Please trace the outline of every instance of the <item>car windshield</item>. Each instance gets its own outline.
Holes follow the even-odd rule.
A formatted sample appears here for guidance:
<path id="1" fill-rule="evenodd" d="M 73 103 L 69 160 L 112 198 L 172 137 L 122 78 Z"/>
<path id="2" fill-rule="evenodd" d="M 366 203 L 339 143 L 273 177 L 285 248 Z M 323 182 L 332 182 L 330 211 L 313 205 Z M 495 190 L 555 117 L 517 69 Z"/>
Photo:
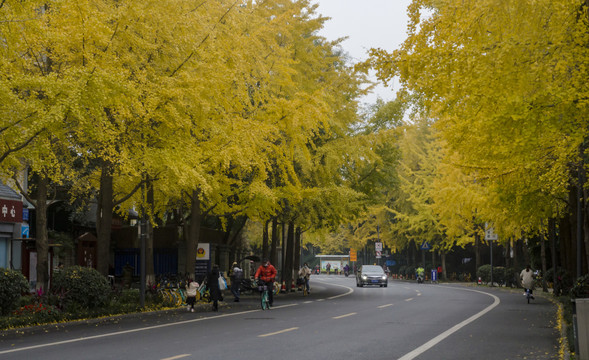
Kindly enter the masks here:
<path id="1" fill-rule="evenodd" d="M 363 272 L 378 273 L 384 273 L 383 269 L 381 267 L 374 265 L 366 265 L 361 268 L 362 273 Z"/>

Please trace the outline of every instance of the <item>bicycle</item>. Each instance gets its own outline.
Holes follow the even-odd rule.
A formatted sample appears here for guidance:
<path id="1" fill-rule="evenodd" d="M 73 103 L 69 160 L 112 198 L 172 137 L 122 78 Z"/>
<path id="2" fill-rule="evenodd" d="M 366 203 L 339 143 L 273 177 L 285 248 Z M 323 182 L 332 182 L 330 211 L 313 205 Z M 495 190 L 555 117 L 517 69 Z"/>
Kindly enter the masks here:
<path id="1" fill-rule="evenodd" d="M 260 298 L 261 306 L 262 310 L 265 310 L 270 309 L 269 295 L 268 288 L 267 284 L 259 280 L 258 285 L 258 291 L 260 291 Z"/>
<path id="2" fill-rule="evenodd" d="M 298 278 L 296 282 L 297 285 L 300 291 L 302 287 L 303 295 L 303 296 L 307 296 L 308 295 L 308 291 L 305 278 Z"/>
<path id="3" fill-rule="evenodd" d="M 240 283 L 240 287 L 239 289 L 240 293 L 246 295 L 251 294 L 255 291 L 257 291 L 257 287 L 255 281 L 256 280 L 248 279 L 242 279 Z"/>
<path id="4" fill-rule="evenodd" d="M 206 285 L 206 279 L 201 282 L 201 283 L 197 289 L 196 300 L 199 301 L 201 300 L 206 302 L 209 303 L 211 302 L 210 296 L 210 292 Z"/>
<path id="5" fill-rule="evenodd" d="M 526 292 L 525 293 L 527 300 L 528 305 L 530 303 L 530 299 L 534 299 L 534 298 L 530 290 L 531 289 L 526 288 Z"/>

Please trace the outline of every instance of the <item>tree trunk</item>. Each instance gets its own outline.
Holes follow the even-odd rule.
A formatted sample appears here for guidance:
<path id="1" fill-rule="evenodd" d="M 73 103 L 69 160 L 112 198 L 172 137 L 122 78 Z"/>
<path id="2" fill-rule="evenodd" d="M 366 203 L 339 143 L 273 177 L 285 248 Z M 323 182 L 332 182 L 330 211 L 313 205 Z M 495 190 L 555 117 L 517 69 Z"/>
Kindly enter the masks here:
<path id="1" fill-rule="evenodd" d="M 553 274 L 553 284 L 555 283 L 557 274 L 556 240 L 556 220 L 552 217 L 549 221 L 548 227 L 549 231 L 549 239 L 551 247 L 551 254 Z"/>
<path id="2" fill-rule="evenodd" d="M 589 195 L 585 187 L 583 187 L 584 200 L 583 223 L 583 240 L 585 259 L 582 269 L 584 274 L 589 274 L 589 201 L 586 200 L 589 199 Z"/>
<path id="3" fill-rule="evenodd" d="M 278 225 L 278 221 L 277 217 L 273 217 L 272 220 L 271 250 L 270 251 L 270 260 L 272 264 L 277 264 L 277 249 L 279 240 Z"/>
<path id="4" fill-rule="evenodd" d="M 527 238 L 523 238 L 522 241 L 523 256 L 525 264 L 525 265 L 529 265 L 533 267 L 535 266 L 532 264 L 531 263 L 529 250 L 528 246 L 528 242 Z"/>
<path id="5" fill-rule="evenodd" d="M 196 253 L 200 235 L 201 217 L 200 199 L 198 190 L 194 190 L 191 199 L 191 211 L 189 223 L 189 231 L 186 243 L 186 273 L 192 274 L 194 276 L 195 269 Z"/>
<path id="6" fill-rule="evenodd" d="M 264 221 L 263 224 L 263 230 L 262 249 L 262 255 L 263 259 L 267 259 L 269 258 L 268 251 L 269 238 L 268 229 L 269 221 Z"/>
<path id="7" fill-rule="evenodd" d="M 150 283 L 155 284 L 154 254 L 154 228 L 150 219 L 147 225 L 148 231 L 148 235 L 146 239 L 146 247 L 145 251 L 146 261 L 146 283 L 149 284 Z M 155 204 L 153 182 L 148 175 L 146 184 L 147 190 L 147 203 L 150 208 L 152 215 L 155 207 Z"/>
<path id="8" fill-rule="evenodd" d="M 293 264 L 294 238 L 294 234 L 295 230 L 294 228 L 294 224 L 292 221 L 288 223 L 287 239 L 285 259 L 284 274 L 287 289 L 291 289 L 292 276 Z"/>
<path id="9" fill-rule="evenodd" d="M 300 227 L 296 227 L 295 235 L 294 250 L 294 263 L 293 270 L 297 271 L 297 273 L 300 268 L 301 264 L 300 253 L 301 255 L 301 242 L 302 232 Z"/>
<path id="10" fill-rule="evenodd" d="M 40 175 L 37 189 L 38 195 L 35 205 L 36 213 L 36 240 L 37 262 L 36 268 L 37 278 L 36 289 L 41 289 L 46 293 L 48 289 L 49 276 L 48 251 L 47 212 L 47 196 L 49 179 L 43 175 Z"/>
<path id="11" fill-rule="evenodd" d="M 280 265 L 281 267 L 281 279 L 283 283 L 286 279 L 285 274 L 286 252 L 286 241 L 287 243 L 286 236 L 286 223 L 282 221 L 281 228 L 282 237 L 281 254 L 281 260 L 282 260 Z"/>
<path id="12" fill-rule="evenodd" d="M 441 253 L 442 271 L 442 276 L 445 282 L 447 280 L 447 276 L 446 261 L 446 255 L 445 251 L 442 251 Z"/>
<path id="13" fill-rule="evenodd" d="M 510 258 L 511 244 L 509 239 L 505 244 L 504 246 L 505 248 L 505 257 L 504 255 L 505 267 L 506 269 L 510 268 L 511 264 Z"/>
<path id="14" fill-rule="evenodd" d="M 478 231 L 479 230 L 477 230 L 474 235 L 475 239 L 475 272 L 478 271 L 478 270 L 481 265 L 481 261 L 480 250 L 481 246 L 480 235 Z"/>
<path id="15" fill-rule="evenodd" d="M 110 246 L 113 211 L 113 183 L 112 170 L 109 163 L 105 161 L 102 165 L 100 183 L 100 188 L 97 212 L 97 269 L 102 275 L 107 276 L 109 267 L 110 257 Z"/>
<path id="16" fill-rule="evenodd" d="M 541 236 L 540 234 L 541 250 L 541 256 L 542 276 L 542 284 L 543 290 L 544 292 L 548 292 L 548 290 L 546 280 L 547 263 L 546 263 L 545 238 L 544 234 L 542 234 Z"/>
<path id="17" fill-rule="evenodd" d="M 571 252 L 571 225 L 569 217 L 568 215 L 560 220 L 559 232 L 560 256 L 560 264 L 568 273 L 574 277 L 574 263 Z"/>

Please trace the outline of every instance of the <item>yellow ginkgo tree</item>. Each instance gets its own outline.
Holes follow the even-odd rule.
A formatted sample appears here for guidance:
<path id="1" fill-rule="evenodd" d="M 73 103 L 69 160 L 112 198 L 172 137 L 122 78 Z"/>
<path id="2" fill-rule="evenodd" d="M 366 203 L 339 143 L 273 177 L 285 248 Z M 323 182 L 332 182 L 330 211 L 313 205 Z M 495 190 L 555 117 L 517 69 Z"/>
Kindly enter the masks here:
<path id="1" fill-rule="evenodd" d="M 587 137 L 587 72 L 584 64 L 588 58 L 587 14 L 582 2 L 569 0 L 561 1 L 503 1 L 499 7 L 497 1 L 415 0 L 409 7 L 408 37 L 400 49 L 390 53 L 377 49 L 372 50 L 372 63 L 383 81 L 399 75 L 402 87 L 421 96 L 444 145 L 447 166 L 456 166 L 466 176 L 485 188 L 485 201 L 476 205 L 478 218 L 494 223 L 502 239 L 545 230 L 546 219 L 563 215 L 562 201 L 567 199 L 570 186 L 575 187 L 583 142 Z M 455 171 L 444 170 L 447 177 Z"/>

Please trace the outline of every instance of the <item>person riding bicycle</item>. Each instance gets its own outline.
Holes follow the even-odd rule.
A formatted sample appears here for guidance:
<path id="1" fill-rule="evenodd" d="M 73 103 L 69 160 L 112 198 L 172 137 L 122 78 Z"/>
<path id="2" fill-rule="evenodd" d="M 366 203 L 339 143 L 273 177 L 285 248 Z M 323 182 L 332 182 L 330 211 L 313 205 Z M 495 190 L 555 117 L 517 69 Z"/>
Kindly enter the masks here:
<path id="1" fill-rule="evenodd" d="M 277 272 L 275 266 L 271 265 L 268 259 L 263 259 L 262 263 L 257 270 L 254 276 L 255 280 L 260 280 L 268 287 L 269 299 L 269 303 L 271 307 L 273 304 L 273 285 Z"/>
<path id="2" fill-rule="evenodd" d="M 307 263 L 304 263 L 303 268 L 302 266 L 298 273 L 299 278 L 302 278 L 304 281 L 304 285 L 306 289 L 308 294 L 310 293 L 310 288 L 309 281 L 311 273 L 311 271 L 309 268 Z"/>
<path id="3" fill-rule="evenodd" d="M 520 273 L 520 278 L 522 282 L 524 289 L 529 289 L 530 294 L 532 299 L 534 299 L 533 293 L 534 277 L 534 273 L 531 269 L 529 263 L 524 270 Z"/>

